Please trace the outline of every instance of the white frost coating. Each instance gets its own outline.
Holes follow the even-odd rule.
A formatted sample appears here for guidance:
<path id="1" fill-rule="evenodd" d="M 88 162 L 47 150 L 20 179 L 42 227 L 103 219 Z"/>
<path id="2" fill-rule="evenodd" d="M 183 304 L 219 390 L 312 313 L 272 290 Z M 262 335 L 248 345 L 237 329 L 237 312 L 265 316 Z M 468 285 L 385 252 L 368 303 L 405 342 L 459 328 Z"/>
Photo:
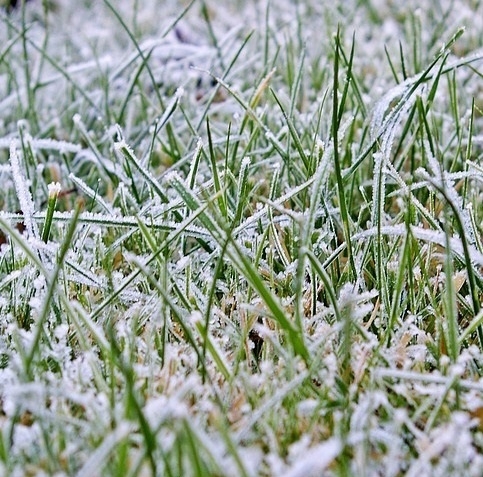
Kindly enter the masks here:
<path id="1" fill-rule="evenodd" d="M 123 137 L 122 139 L 114 143 L 114 147 L 116 151 L 122 151 L 122 149 L 126 149 L 129 152 L 133 154 L 134 153 L 132 148 L 126 142 Z"/>
<path id="2" fill-rule="evenodd" d="M 39 235 L 37 224 L 32 220 L 35 210 L 33 200 L 25 177 L 22 170 L 19 157 L 13 142 L 10 147 L 10 161 L 12 169 L 12 173 L 19 204 L 23 214 L 26 231 L 28 237 L 38 237 Z"/>
<path id="3" fill-rule="evenodd" d="M 427 374 L 410 371 L 404 371 L 397 369 L 375 368 L 372 375 L 377 379 L 384 378 L 398 379 L 402 381 L 419 382 L 435 384 L 439 384 L 445 387 L 452 385 L 454 377 L 448 376 L 442 376 L 435 373 Z M 483 381 L 471 381 L 466 379 L 462 379 L 458 381 L 458 385 L 463 389 L 477 391 L 481 393 L 483 392 Z"/>
<path id="4" fill-rule="evenodd" d="M 397 130 L 399 125 L 412 107 L 417 97 L 414 91 L 411 90 L 414 80 L 413 78 L 408 85 L 404 86 L 406 82 L 392 89 L 376 106 L 371 124 L 371 135 L 373 140 L 379 137 L 380 147 L 380 152 L 374 154 L 373 204 L 371 216 L 371 222 L 374 225 L 384 217 L 385 194 L 385 187 L 387 175 L 386 164 L 390 164 L 391 152 Z M 402 96 L 398 104 L 385 118 L 384 114 L 389 106 L 390 102 L 402 94 Z"/>
<path id="5" fill-rule="evenodd" d="M 49 199 L 52 198 L 56 198 L 59 194 L 61 191 L 61 184 L 58 182 L 53 182 L 48 184 L 48 191 Z"/>
<path id="6" fill-rule="evenodd" d="M 14 280 L 15 280 L 21 276 L 22 275 L 22 271 L 20 270 L 14 270 L 3 279 L 0 283 L 0 290 L 1 290 L 11 282 Z"/>
<path id="7" fill-rule="evenodd" d="M 245 169 L 245 168 L 250 166 L 251 162 L 251 161 L 250 157 L 246 156 L 242 159 L 241 165 L 241 169 Z"/>
<path id="8" fill-rule="evenodd" d="M 378 291 L 358 293 L 353 284 L 347 283 L 342 286 L 339 294 L 338 303 L 339 310 L 347 309 L 345 310 L 350 310 L 350 316 L 352 320 L 356 321 L 368 315 L 373 309 L 373 304 L 369 301 L 378 296 Z"/>
<path id="9" fill-rule="evenodd" d="M 377 102 L 373 112 L 373 118 L 371 122 L 371 136 L 374 140 L 378 135 L 383 126 L 385 113 L 389 107 L 389 106 L 396 98 L 401 97 L 408 87 L 408 85 L 413 84 L 416 78 L 408 78 L 406 81 L 389 90 L 383 97 L 382 99 Z"/>
<path id="10" fill-rule="evenodd" d="M 163 189 L 157 178 L 145 167 L 141 164 L 134 152 L 132 148 L 121 137 L 121 140 L 114 144 L 116 151 L 131 162 L 137 170 L 151 186 L 158 196 L 161 197 L 164 195 Z"/>
<path id="11" fill-rule="evenodd" d="M 253 426 L 261 419 L 264 414 L 270 410 L 286 396 L 300 385 L 307 378 L 308 374 L 307 372 L 302 372 L 273 394 L 254 412 L 250 415 L 250 419 L 244 427 L 237 432 L 234 436 L 235 441 L 239 442 L 244 439 Z M 267 328 L 267 336 L 269 336 L 273 331 Z M 257 331 L 261 331 L 262 328 L 257 326 Z"/>
<path id="12" fill-rule="evenodd" d="M 405 236 L 407 233 L 407 228 L 405 224 L 401 224 L 394 226 L 383 226 L 379 232 L 377 226 L 360 233 L 354 234 L 352 238 L 355 241 L 375 236 L 379 234 L 393 236 Z M 428 242 L 438 244 L 445 248 L 446 242 L 446 238 L 444 233 L 431 230 L 420 227 L 411 226 L 411 232 L 415 238 Z M 463 245 L 459 237 L 452 237 L 450 240 L 450 245 L 453 252 L 461 256 L 464 256 Z M 475 264 L 483 266 L 483 254 L 474 247 L 470 245 L 469 248 L 471 260 Z"/>
<path id="13" fill-rule="evenodd" d="M 253 214 L 249 217 L 239 226 L 235 229 L 234 233 L 235 235 L 239 233 L 243 230 L 253 225 L 257 225 L 259 220 L 268 213 L 268 206 L 259 204 L 257 204 L 257 212 Z M 271 203 L 272 207 L 275 205 L 281 205 L 285 202 L 292 198 L 311 185 L 315 181 L 314 177 L 311 177 L 310 179 L 298 186 L 293 188 L 285 194 L 281 196 L 276 200 Z"/>
<path id="14" fill-rule="evenodd" d="M 182 182 L 182 180 L 178 172 L 174 171 L 171 171 L 166 174 L 165 179 L 168 183 Z"/>
<path id="15" fill-rule="evenodd" d="M 302 455 L 299 459 L 284 475 L 284 477 L 313 477 L 320 476 L 322 472 L 326 469 L 341 452 L 343 447 L 340 439 L 334 437 L 321 444 L 315 446 Z"/>
<path id="16" fill-rule="evenodd" d="M 184 87 L 178 87 L 173 97 L 167 106 L 165 110 L 161 116 L 156 120 L 158 127 L 162 127 L 168 120 L 176 108 L 179 101 L 184 94 Z"/>
<path id="17" fill-rule="evenodd" d="M 159 220 L 144 219 L 140 217 L 132 216 L 123 216 L 106 215 L 98 213 L 83 212 L 79 217 L 79 223 L 97 225 L 103 227 L 124 227 L 134 229 L 138 229 L 138 219 L 142 219 L 143 223 L 149 228 L 171 231 L 175 231 L 182 227 L 182 223 Z M 183 228 L 182 232 L 184 235 L 207 239 L 211 239 L 211 234 L 203 228 L 194 225 L 190 225 Z M 23 219 L 23 215 L 0 211 L 0 218 L 10 222 L 17 222 Z M 73 212 L 60 212 L 56 211 L 53 216 L 55 221 L 60 222 L 69 222 L 73 216 Z M 41 221 L 45 220 L 46 212 L 40 212 L 33 215 L 34 221 Z"/>
<path id="18" fill-rule="evenodd" d="M 423 168 L 419 168 L 417 172 L 422 178 L 426 178 L 430 182 L 437 184 L 439 188 L 445 192 L 448 200 L 451 204 L 459 213 L 464 230 L 465 236 L 471 245 L 475 246 L 477 241 L 473 227 L 473 223 L 468 209 L 464 207 L 463 200 L 454 187 L 454 182 L 443 169 L 441 164 L 432 154 L 428 143 L 425 141 L 425 150 L 432 176 Z"/>
<path id="19" fill-rule="evenodd" d="M 199 383 L 197 379 L 193 376 L 188 376 L 178 385 L 175 393 L 169 397 L 162 395 L 158 397 L 148 398 L 143 410 L 143 411 L 148 419 L 154 426 L 158 426 L 167 419 L 181 419 L 186 418 L 189 414 L 188 408 L 183 401 L 187 395 L 195 389 Z"/>
<path id="20" fill-rule="evenodd" d="M 178 88 L 177 89 L 174 97 L 179 100 L 179 99 L 183 97 L 185 91 L 183 87 L 182 86 Z"/>
<path id="21" fill-rule="evenodd" d="M 374 175 L 372 191 L 373 190 L 372 200 L 373 204 L 371 214 L 371 224 L 376 225 L 377 221 L 384 216 L 384 208 L 385 186 L 386 181 L 385 178 L 385 172 L 383 172 L 384 162 L 384 156 L 382 152 L 378 152 L 373 154 L 374 162 Z"/>
<path id="22" fill-rule="evenodd" d="M 135 431 L 135 426 L 126 422 L 121 422 L 114 431 L 106 436 L 101 444 L 91 455 L 77 474 L 77 477 L 90 477 L 99 473 L 105 464 L 111 452 L 117 444 L 129 436 L 133 432 Z"/>
<path id="23" fill-rule="evenodd" d="M 200 311 L 193 311 L 189 317 L 188 316 L 188 320 L 191 324 L 196 326 L 199 323 L 203 323 L 203 317 Z"/>
<path id="24" fill-rule="evenodd" d="M 75 153 L 81 151 L 81 146 L 71 143 L 65 141 L 61 141 L 50 139 L 39 139 L 31 138 L 30 142 L 36 150 L 51 150 L 58 151 L 61 153 Z M 16 139 L 4 138 L 0 138 L 0 149 L 5 149 L 9 148 L 13 141 L 15 147 L 18 148 L 21 146 L 20 140 Z"/>
<path id="25" fill-rule="evenodd" d="M 189 186 L 194 185 L 194 179 L 193 175 L 195 174 L 195 169 L 193 166 L 198 159 L 201 153 L 203 146 L 203 142 L 201 137 L 199 137 L 197 141 L 196 147 L 192 157 L 192 163 L 188 174 L 186 178 L 185 184 L 189 187 Z"/>
<path id="26" fill-rule="evenodd" d="M 421 475 L 427 475 L 432 466 L 432 462 L 443 458 L 450 459 L 449 466 L 453 475 L 466 475 L 466 465 L 478 457 L 476 448 L 472 446 L 471 427 L 470 418 L 466 413 L 460 412 L 455 412 L 451 417 L 450 422 L 438 429 L 434 429 L 430 434 L 430 439 L 425 438 L 421 446 L 421 451 L 418 458 L 414 461 L 405 475 L 409 477 L 418 477 Z"/>

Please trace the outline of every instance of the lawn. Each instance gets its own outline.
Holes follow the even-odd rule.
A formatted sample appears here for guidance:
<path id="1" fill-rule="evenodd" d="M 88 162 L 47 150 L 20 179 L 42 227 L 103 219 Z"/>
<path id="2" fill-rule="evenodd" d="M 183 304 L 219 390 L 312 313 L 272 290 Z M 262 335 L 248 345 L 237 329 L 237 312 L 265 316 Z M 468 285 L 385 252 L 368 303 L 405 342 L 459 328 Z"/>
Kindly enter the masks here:
<path id="1" fill-rule="evenodd" d="M 0 476 L 288 476 L 483 476 L 483 3 L 477 0 L 418 0 L 277 1 L 33 0 L 0 9 Z"/>

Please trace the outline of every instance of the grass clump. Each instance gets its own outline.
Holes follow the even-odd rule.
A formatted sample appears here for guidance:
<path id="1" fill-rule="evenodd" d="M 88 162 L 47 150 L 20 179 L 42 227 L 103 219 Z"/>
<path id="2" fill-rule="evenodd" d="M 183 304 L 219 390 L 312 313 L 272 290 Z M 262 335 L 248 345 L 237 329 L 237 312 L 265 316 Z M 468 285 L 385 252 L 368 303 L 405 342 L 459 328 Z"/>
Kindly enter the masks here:
<path id="1" fill-rule="evenodd" d="M 0 245 L 0 470 L 7 475 L 291 475 L 481 475 L 483 347 L 480 141 L 481 95 L 480 7 L 463 1 L 414 8 L 413 2 L 348 2 L 334 6 L 319 2 L 235 2 L 219 6 L 209 1 L 167 2 L 160 19 L 155 2 L 30 2 L 0 11 L 0 81 L 2 116 L 0 127 Z"/>

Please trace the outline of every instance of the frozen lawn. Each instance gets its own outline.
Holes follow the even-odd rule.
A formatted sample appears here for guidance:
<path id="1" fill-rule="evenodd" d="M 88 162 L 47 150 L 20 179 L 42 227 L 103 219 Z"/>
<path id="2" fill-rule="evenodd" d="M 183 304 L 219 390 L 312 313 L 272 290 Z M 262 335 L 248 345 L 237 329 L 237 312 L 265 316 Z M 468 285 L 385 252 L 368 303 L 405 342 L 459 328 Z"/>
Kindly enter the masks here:
<path id="1" fill-rule="evenodd" d="M 87 0 L 33 0 L 0 16 L 0 475 L 113 476 L 478 476 L 483 475 L 483 208 L 483 3 L 472 0 L 223 1 Z"/>

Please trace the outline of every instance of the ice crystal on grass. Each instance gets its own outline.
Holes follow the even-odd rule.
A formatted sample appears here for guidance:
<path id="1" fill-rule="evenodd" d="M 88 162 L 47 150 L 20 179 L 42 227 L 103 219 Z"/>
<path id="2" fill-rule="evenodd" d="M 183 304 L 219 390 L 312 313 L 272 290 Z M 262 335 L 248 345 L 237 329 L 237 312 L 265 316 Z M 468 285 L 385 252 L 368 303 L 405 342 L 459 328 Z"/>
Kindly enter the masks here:
<path id="1" fill-rule="evenodd" d="M 338 456 L 342 450 L 342 445 L 339 439 L 333 438 L 312 448 L 306 449 L 295 464 L 289 467 L 284 473 L 284 475 L 292 477 L 315 476 L 325 471 Z"/>
<path id="2" fill-rule="evenodd" d="M 33 219 L 35 208 L 27 180 L 24 174 L 24 169 L 21 164 L 18 152 L 13 142 L 10 146 L 10 162 L 17 195 L 24 218 L 25 223 L 25 227 L 29 237 L 34 238 L 39 236 L 38 228 Z"/>

